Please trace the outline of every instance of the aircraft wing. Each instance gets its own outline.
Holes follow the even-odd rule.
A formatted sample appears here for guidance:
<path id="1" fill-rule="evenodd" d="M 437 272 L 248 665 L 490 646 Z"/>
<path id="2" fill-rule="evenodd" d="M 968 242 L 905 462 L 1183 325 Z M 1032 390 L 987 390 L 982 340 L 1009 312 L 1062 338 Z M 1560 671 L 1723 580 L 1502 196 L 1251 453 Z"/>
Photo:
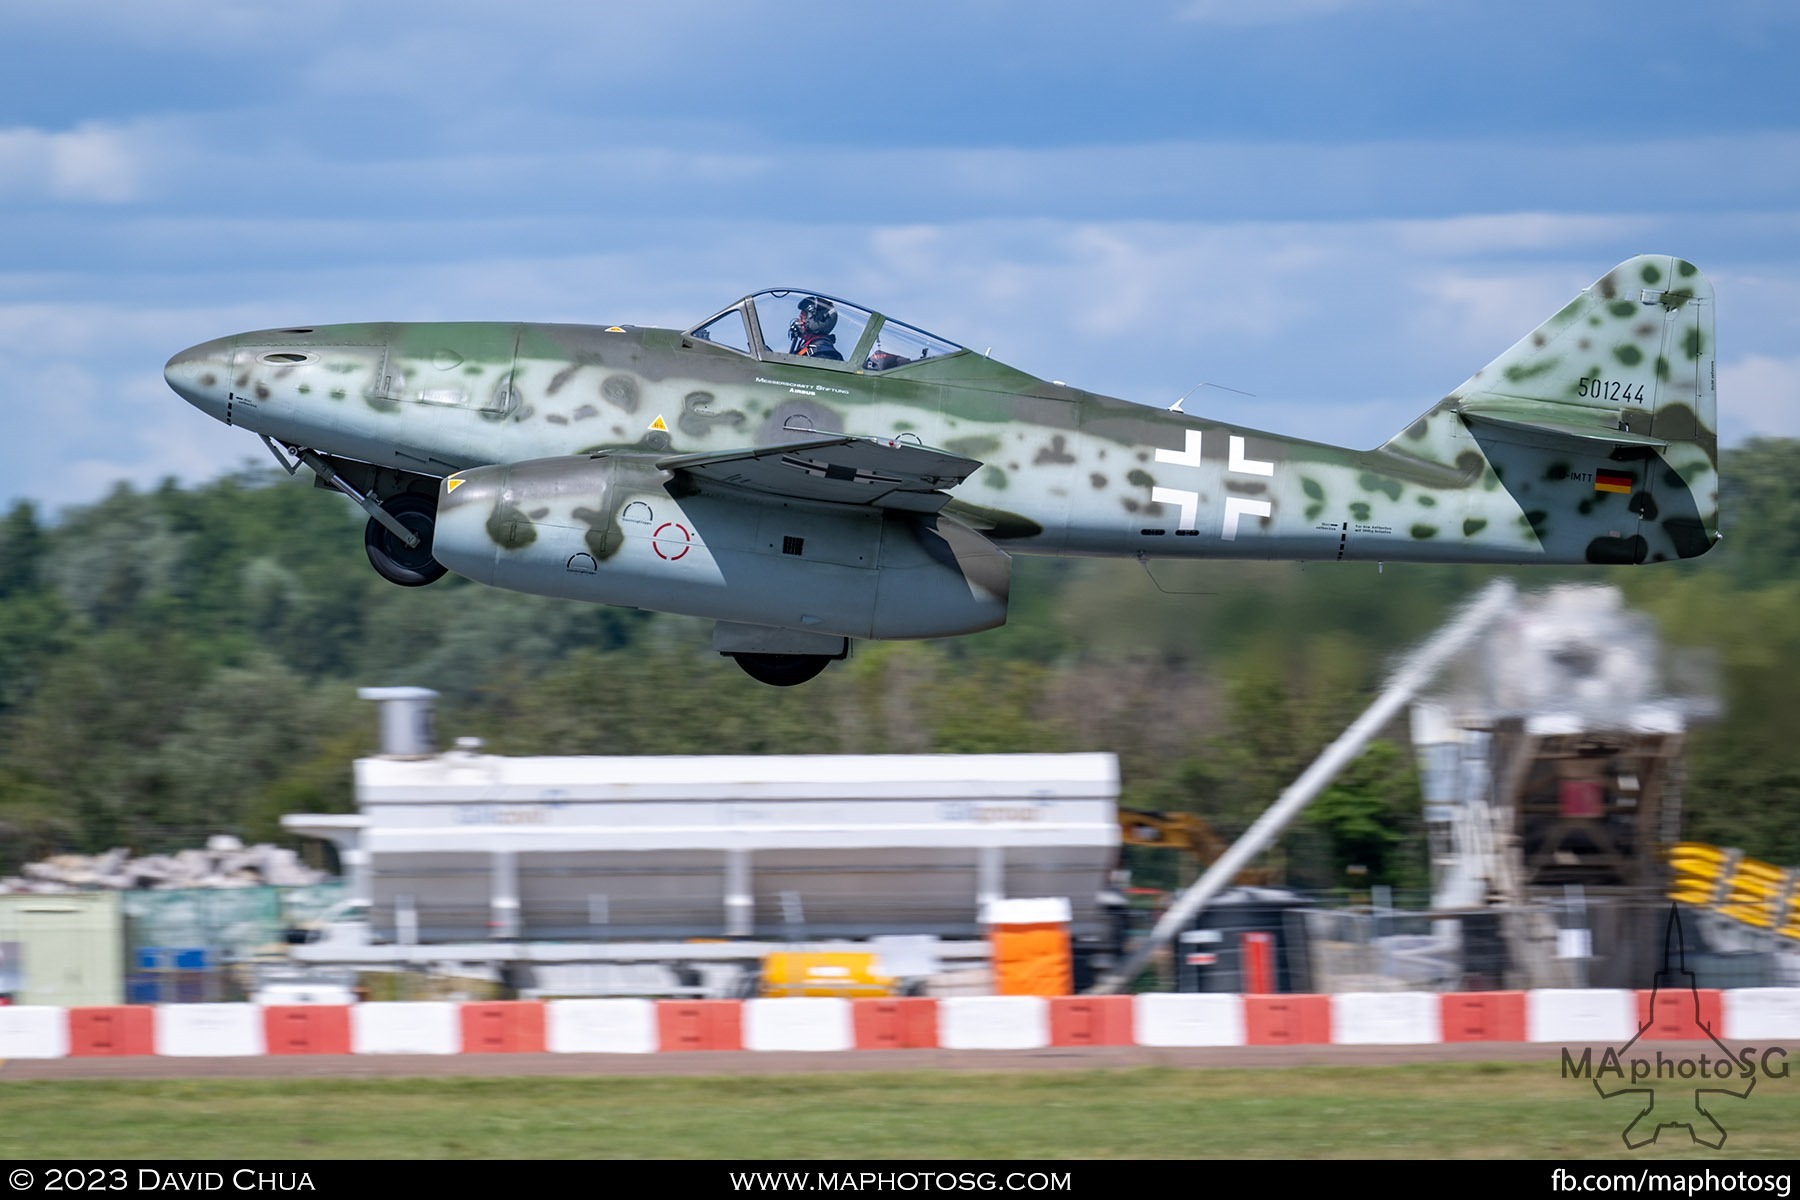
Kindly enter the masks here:
<path id="1" fill-rule="evenodd" d="M 944 489 L 955 487 L 982 465 L 979 461 L 909 441 L 848 435 L 835 436 L 774 446 L 669 457 L 658 461 L 658 468 L 686 473 L 694 478 L 784 497 L 936 513 L 951 499 Z"/>

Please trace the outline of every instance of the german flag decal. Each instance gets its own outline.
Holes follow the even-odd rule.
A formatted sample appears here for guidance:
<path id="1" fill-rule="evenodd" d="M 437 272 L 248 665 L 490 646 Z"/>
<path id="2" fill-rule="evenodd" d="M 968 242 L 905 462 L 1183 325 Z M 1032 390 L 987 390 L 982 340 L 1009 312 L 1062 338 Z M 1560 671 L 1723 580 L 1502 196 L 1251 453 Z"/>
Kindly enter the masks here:
<path id="1" fill-rule="evenodd" d="M 1596 491 L 1630 494 L 1633 487 L 1633 476 L 1628 473 L 1601 469 L 1596 471 L 1594 485 Z"/>

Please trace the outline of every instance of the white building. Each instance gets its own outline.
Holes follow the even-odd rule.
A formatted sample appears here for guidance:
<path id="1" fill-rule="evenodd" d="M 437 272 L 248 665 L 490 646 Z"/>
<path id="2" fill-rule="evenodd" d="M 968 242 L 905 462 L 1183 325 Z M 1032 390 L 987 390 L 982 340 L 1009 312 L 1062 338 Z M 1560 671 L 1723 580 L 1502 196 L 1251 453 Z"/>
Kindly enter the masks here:
<path id="1" fill-rule="evenodd" d="M 928 934 L 947 939 L 980 937 L 985 903 L 1002 898 L 1065 898 L 1077 940 L 1109 938 L 1109 918 L 1100 901 L 1117 856 L 1118 767 L 1112 754 L 831 756 L 500 757 L 465 743 L 442 754 L 432 749 L 429 690 L 399 687 L 361 692 L 382 705 L 383 754 L 354 764 L 358 814 L 284 817 L 285 828 L 335 843 L 375 941 L 405 945 L 459 942 L 606 942 L 712 938 L 788 941 Z"/>

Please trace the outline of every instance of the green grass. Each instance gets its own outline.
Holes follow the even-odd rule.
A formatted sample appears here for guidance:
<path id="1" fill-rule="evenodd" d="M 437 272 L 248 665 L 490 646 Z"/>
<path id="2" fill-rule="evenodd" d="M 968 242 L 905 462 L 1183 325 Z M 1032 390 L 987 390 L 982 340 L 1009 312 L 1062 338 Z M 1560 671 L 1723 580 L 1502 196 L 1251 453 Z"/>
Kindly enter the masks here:
<path id="1" fill-rule="evenodd" d="M 1382 1068 L 1316 1067 L 1261 1070 L 1156 1068 L 1067 1072 L 827 1074 L 701 1078 L 455 1078 L 354 1080 L 6 1081 L 0 1072 L 0 1157 L 137 1159 L 380 1158 L 872 1159 L 1407 1158 L 1800 1158 L 1800 1084 L 1762 1079 L 1751 1097 L 1713 1105 L 1730 1136 L 1722 1153 L 1692 1144 L 1682 1130 L 1666 1131 L 1657 1145 L 1629 1153 L 1619 1137 L 1636 1107 L 1632 1097 L 1602 1100 L 1588 1082 L 1562 1079 L 1550 1065 L 1437 1064 Z M 1662 1099 L 1666 1109 L 1688 1102 L 1673 1092 Z"/>

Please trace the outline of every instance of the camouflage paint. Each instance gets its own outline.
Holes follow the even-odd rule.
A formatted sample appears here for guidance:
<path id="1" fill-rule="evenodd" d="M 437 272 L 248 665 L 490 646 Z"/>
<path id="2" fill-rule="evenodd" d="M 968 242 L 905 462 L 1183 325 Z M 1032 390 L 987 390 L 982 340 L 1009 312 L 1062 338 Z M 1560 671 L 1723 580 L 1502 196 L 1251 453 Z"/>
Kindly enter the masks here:
<path id="1" fill-rule="evenodd" d="M 1381 447 L 1361 452 L 1131 403 L 1038 379 L 965 349 L 875 373 L 854 352 L 847 363 L 745 353 L 680 330 L 539 324 L 370 324 L 263 331 L 203 344 L 174 356 L 165 371 L 172 388 L 211 416 L 329 456 L 439 479 L 473 467 L 550 460 L 511 501 L 495 496 L 480 525 L 496 555 L 523 549 L 540 500 L 582 532 L 598 564 L 630 545 L 622 504 L 555 477 L 587 454 L 633 464 L 641 504 L 712 490 L 653 470 L 657 458 L 795 442 L 829 432 L 914 439 L 985 463 L 953 491 L 940 516 L 1014 553 L 1513 563 L 1642 562 L 1696 556 L 1716 541 L 1718 493 L 1712 287 L 1692 263 L 1646 255 L 1617 266 Z M 693 567 L 716 531 L 689 526 L 694 548 L 666 568 Z M 765 494 L 734 499 L 764 513 L 801 510 Z M 683 609 L 674 592 L 643 607 Z"/>

